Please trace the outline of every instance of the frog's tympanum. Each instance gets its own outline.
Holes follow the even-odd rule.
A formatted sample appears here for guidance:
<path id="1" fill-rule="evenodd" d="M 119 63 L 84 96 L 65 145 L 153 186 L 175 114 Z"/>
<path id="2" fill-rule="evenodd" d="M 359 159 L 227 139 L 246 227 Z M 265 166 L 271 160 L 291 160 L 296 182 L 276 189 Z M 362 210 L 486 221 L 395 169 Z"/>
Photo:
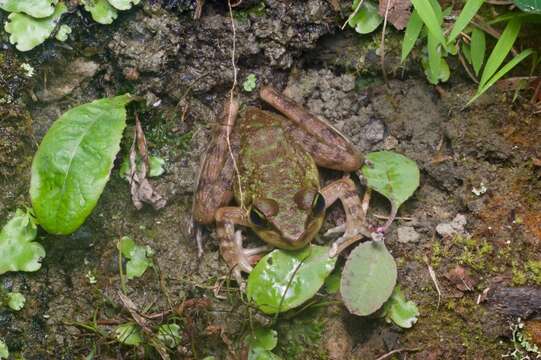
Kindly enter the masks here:
<path id="1" fill-rule="evenodd" d="M 346 214 L 345 233 L 338 241 L 344 241 L 360 234 L 369 234 L 364 225 L 364 218 L 355 183 L 347 176 L 324 187 L 320 186 L 318 166 L 348 172 L 357 171 L 362 164 L 362 157 L 345 137 L 330 125 L 309 113 L 289 98 L 269 86 L 260 91 L 260 97 L 287 117 L 249 106 L 241 112 L 239 122 L 235 121 L 239 108 L 236 102 L 229 100 L 214 138 L 203 161 L 194 201 L 193 212 L 194 220 L 200 224 L 216 223 L 221 253 L 237 280 L 242 282 L 241 271 L 250 272 L 260 253 L 269 250 L 267 246 L 250 249 L 243 249 L 241 231 L 235 231 L 235 224 L 252 229 L 267 244 L 283 249 L 299 249 L 309 244 L 318 232 L 323 222 L 326 208 L 339 199 L 342 203 Z M 231 205 L 233 197 L 237 206 Z"/>

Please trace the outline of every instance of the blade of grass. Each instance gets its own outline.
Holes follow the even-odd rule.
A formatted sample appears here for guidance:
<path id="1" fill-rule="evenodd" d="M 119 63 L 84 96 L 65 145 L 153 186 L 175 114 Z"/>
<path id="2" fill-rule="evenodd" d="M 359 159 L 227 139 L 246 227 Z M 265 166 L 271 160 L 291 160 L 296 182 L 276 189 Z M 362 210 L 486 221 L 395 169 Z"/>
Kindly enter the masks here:
<path id="1" fill-rule="evenodd" d="M 484 61 L 486 48 L 486 44 L 485 33 L 481 30 L 477 28 L 472 29 L 471 44 L 471 62 L 476 75 L 478 76 Z"/>
<path id="2" fill-rule="evenodd" d="M 471 53 L 471 49 L 469 45 L 465 43 L 461 43 L 461 47 L 460 45 L 461 51 L 462 53 L 467 62 L 470 64 L 472 63 Z"/>
<path id="3" fill-rule="evenodd" d="M 492 77 L 503 62 L 511 50 L 520 30 L 521 24 L 520 20 L 517 18 L 513 18 L 507 25 L 491 53 L 486 63 L 480 82 L 480 88 L 483 88 L 484 86 Z"/>
<path id="4" fill-rule="evenodd" d="M 429 67 L 430 79 L 431 84 L 437 84 L 439 81 L 440 70 L 441 64 L 441 56 L 439 53 L 437 48 L 439 44 L 437 40 L 430 32 L 427 37 L 428 62 Z"/>
<path id="5" fill-rule="evenodd" d="M 423 23 L 416 10 L 414 10 L 411 15 L 406 28 L 402 45 L 401 58 L 401 62 L 404 62 L 407 57 L 413 48 L 421 32 L 423 25 Z"/>
<path id="6" fill-rule="evenodd" d="M 459 15 L 448 38 L 448 43 L 453 42 L 464 28 L 468 25 L 471 20 L 475 15 L 484 2 L 484 0 L 468 0 Z"/>
<path id="7" fill-rule="evenodd" d="M 445 46 L 446 44 L 442 29 L 440 25 L 442 21 L 438 21 L 441 17 L 441 7 L 440 10 L 440 16 L 437 15 L 434 9 L 429 0 L 412 0 L 415 9 L 418 13 L 423 22 L 426 26 L 428 30 L 434 37 L 438 42 Z"/>
<path id="8" fill-rule="evenodd" d="M 467 106 L 469 105 L 485 92 L 497 81 L 517 65 L 528 56 L 533 53 L 533 49 L 527 49 L 522 52 L 517 56 L 515 57 L 504 66 L 495 74 L 482 86 L 479 87 L 476 95 L 465 105 Z"/>

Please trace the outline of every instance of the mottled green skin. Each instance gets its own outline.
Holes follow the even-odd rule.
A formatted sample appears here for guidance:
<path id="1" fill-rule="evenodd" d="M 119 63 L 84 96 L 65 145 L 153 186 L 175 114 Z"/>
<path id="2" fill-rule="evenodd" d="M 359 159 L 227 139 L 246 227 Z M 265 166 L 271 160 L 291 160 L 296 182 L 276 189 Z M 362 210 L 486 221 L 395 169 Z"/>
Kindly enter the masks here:
<path id="1" fill-rule="evenodd" d="M 272 199 L 278 204 L 278 212 L 268 219 L 272 229 L 252 229 L 264 240 L 276 246 L 283 248 L 300 248 L 310 241 L 320 228 L 323 218 L 323 213 L 313 216 L 311 208 L 301 209 L 295 200 L 295 196 L 299 191 L 309 189 L 319 192 L 319 176 L 317 166 L 311 155 L 304 150 L 291 139 L 287 125 L 288 120 L 278 115 L 255 108 L 248 108 L 242 115 L 239 126 L 240 140 L 240 150 L 238 156 L 238 165 L 243 193 L 242 197 L 237 185 L 235 189 L 235 198 L 238 203 L 249 209 L 252 203 L 258 199 Z M 277 236 L 281 236 L 282 243 L 277 241 Z"/>

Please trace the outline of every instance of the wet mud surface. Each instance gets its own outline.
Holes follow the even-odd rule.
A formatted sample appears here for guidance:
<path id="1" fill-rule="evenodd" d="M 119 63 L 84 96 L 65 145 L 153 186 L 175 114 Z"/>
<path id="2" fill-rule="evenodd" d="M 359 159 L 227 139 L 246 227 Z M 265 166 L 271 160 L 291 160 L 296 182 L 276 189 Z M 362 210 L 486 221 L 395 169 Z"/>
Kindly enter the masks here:
<path id="1" fill-rule="evenodd" d="M 401 329 L 377 318 L 360 318 L 348 314 L 335 296 L 322 294 L 317 299 L 334 304 L 278 321 L 279 343 L 276 352 L 286 359 L 373 359 L 395 349 L 404 349 L 395 359 L 496 359 L 513 351 L 510 326 L 517 320 L 478 300 L 486 288 L 541 285 L 541 217 L 540 118 L 531 116 L 527 107 L 511 103 L 504 94 L 490 91 L 470 108 L 462 109 L 476 89 L 457 69 L 452 82 L 437 89 L 427 84 L 417 64 L 398 65 L 400 35 L 391 31 L 387 39 L 387 85 L 381 75 L 377 53 L 379 36 L 362 36 L 339 28 L 351 5 L 344 1 L 340 11 L 324 0 L 285 2 L 269 0 L 263 3 L 247 1 L 234 10 L 236 28 L 235 51 L 238 70 L 238 96 L 241 103 L 264 107 L 255 92 L 242 91 L 242 83 L 249 74 L 256 74 L 257 85 L 272 84 L 343 131 L 363 153 L 384 149 L 396 151 L 414 159 L 421 169 L 421 187 L 402 207 L 386 241 L 398 264 L 400 288 L 419 308 L 421 316 L 412 329 Z M 98 359 L 160 358 L 154 350 L 122 346 L 92 328 L 94 320 L 104 332 L 130 318 L 119 297 L 120 286 L 118 240 L 125 234 L 154 249 L 155 268 L 127 284 L 127 296 L 147 314 L 161 314 L 153 324 L 175 318 L 183 325 L 182 343 L 170 358 L 200 359 L 212 354 L 218 359 L 242 357 L 243 337 L 253 324 L 265 324 L 271 321 L 250 308 L 236 290 L 223 283 L 229 272 L 219 256 L 213 228 L 209 229 L 201 259 L 190 231 L 190 208 L 200 158 L 233 81 L 231 58 L 233 39 L 228 9 L 222 2 L 207 1 L 201 19 L 193 20 L 194 3 L 187 1 L 155 2 L 122 14 L 112 26 L 98 26 L 84 16 L 72 18 L 73 35 L 66 45 L 50 42 L 24 55 L 5 45 L 0 55 L 0 150 L 0 217 L 2 225 L 12 211 L 29 203 L 28 191 L 31 159 L 39 142 L 53 121 L 68 108 L 106 96 L 127 92 L 143 97 L 137 106 L 151 153 L 166 159 L 166 174 L 151 181 L 168 202 L 164 209 L 136 211 L 131 202 L 128 184 L 117 171 L 131 144 L 134 120 L 131 116 L 113 174 L 94 212 L 77 232 L 67 237 L 38 234 L 48 254 L 37 273 L 11 273 L 0 276 L 1 287 L 24 294 L 28 303 L 19 313 L 0 308 L 0 334 L 14 354 L 18 352 L 28 359 L 80 359 L 93 351 Z M 375 196 L 370 214 L 385 215 L 389 207 L 383 198 Z M 344 221 L 340 207 L 330 209 L 325 227 Z M 20 72 L 21 63 L 30 63 L 37 73 L 29 79 Z M 441 292 L 439 296 L 428 268 L 434 269 Z M 324 179 L 338 178 L 340 174 L 323 171 Z"/>

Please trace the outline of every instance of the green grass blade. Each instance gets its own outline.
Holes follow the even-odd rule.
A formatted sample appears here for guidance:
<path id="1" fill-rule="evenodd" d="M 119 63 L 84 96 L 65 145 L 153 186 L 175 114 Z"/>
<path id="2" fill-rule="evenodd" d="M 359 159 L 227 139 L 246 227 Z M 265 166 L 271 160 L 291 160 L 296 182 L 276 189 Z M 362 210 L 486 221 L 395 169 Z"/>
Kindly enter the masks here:
<path id="1" fill-rule="evenodd" d="M 421 32 L 423 25 L 423 23 L 416 10 L 414 10 L 411 15 L 406 28 L 402 45 L 401 58 L 401 62 L 404 62 L 407 57 L 413 48 Z"/>
<path id="2" fill-rule="evenodd" d="M 461 43 L 461 51 L 466 61 L 470 64 L 472 63 L 471 54 L 471 50 L 469 45 L 465 43 Z"/>
<path id="3" fill-rule="evenodd" d="M 481 30 L 475 27 L 472 32 L 471 41 L 471 55 L 472 65 L 476 75 L 477 77 L 483 64 L 485 56 L 486 44 L 485 33 Z"/>
<path id="4" fill-rule="evenodd" d="M 527 49 L 522 52 L 517 56 L 515 57 L 504 66 L 482 86 L 479 87 L 477 92 L 475 96 L 468 102 L 466 106 L 470 105 L 474 101 L 485 92 L 496 82 L 528 56 L 533 53 L 533 49 Z"/>
<path id="5" fill-rule="evenodd" d="M 486 63 L 480 82 L 479 87 L 482 89 L 489 79 L 491 79 L 503 62 L 511 50 L 520 30 L 521 24 L 520 20 L 514 17 L 507 25 L 491 53 Z"/>
<path id="6" fill-rule="evenodd" d="M 412 0 L 415 9 L 418 13 L 423 22 L 426 26 L 428 30 L 434 37 L 438 42 L 445 46 L 446 44 L 442 29 L 440 25 L 442 21 L 437 21 L 442 17 L 437 15 L 434 9 L 429 0 Z M 441 15 L 441 8 L 440 13 Z"/>
<path id="7" fill-rule="evenodd" d="M 441 63 L 441 56 L 439 53 L 437 48 L 439 44 L 433 35 L 429 32 L 427 39 L 428 61 L 430 77 L 430 81 L 432 84 L 436 84 L 439 82 L 439 78 Z"/>
<path id="8" fill-rule="evenodd" d="M 471 20 L 475 15 L 484 2 L 484 0 L 468 0 L 465 5 L 456 21 L 450 34 L 448 39 L 448 43 L 453 42 L 464 28 L 468 25 Z"/>

